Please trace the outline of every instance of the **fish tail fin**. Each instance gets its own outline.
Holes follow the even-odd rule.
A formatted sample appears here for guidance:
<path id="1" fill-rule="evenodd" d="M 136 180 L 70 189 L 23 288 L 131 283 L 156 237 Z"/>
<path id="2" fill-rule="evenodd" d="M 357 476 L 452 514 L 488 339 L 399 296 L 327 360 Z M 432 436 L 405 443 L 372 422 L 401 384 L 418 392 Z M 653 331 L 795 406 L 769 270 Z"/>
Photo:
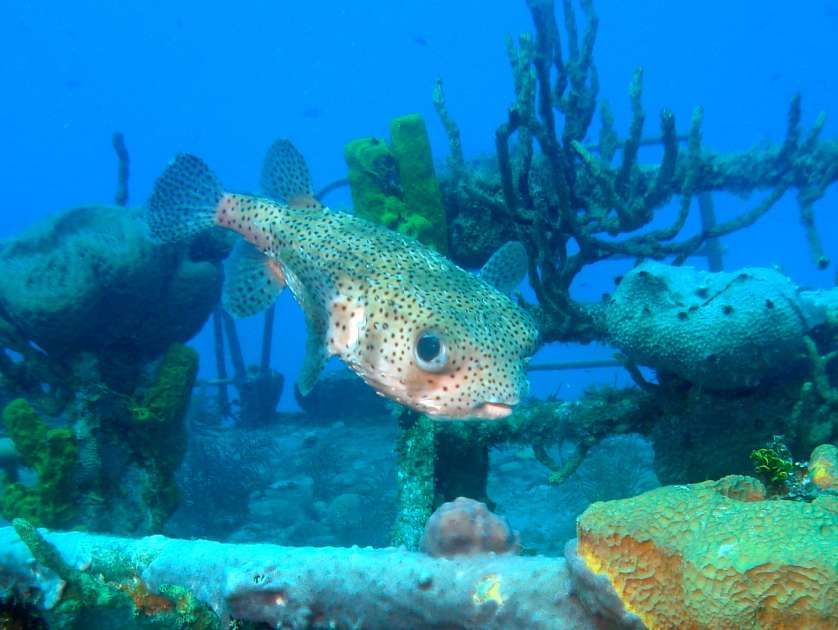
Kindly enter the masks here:
<path id="1" fill-rule="evenodd" d="M 308 208 L 317 209 L 323 207 L 313 194 L 309 169 L 304 157 L 294 145 L 287 139 L 279 139 L 274 142 L 269 149 L 264 160 L 261 178 L 261 186 L 264 194 L 293 208 Z"/>
<path id="2" fill-rule="evenodd" d="M 224 196 L 224 190 L 219 180 L 208 166 L 198 157 L 188 154 L 178 154 L 166 168 L 157 180 L 148 205 L 147 219 L 153 236 L 162 242 L 172 242 L 185 240 L 216 225 L 216 215 L 217 209 Z"/>

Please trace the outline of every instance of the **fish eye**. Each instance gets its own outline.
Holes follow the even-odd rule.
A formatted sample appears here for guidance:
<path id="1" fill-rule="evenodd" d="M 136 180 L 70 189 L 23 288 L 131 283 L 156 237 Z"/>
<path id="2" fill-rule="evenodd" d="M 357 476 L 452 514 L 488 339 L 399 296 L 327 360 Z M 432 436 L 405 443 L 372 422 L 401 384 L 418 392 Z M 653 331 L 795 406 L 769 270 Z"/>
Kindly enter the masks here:
<path id="1" fill-rule="evenodd" d="M 432 331 L 426 331 L 420 335 L 417 339 L 415 347 L 415 358 L 418 365 L 421 369 L 430 372 L 439 372 L 447 365 L 447 349 L 440 335 Z"/>
<path id="2" fill-rule="evenodd" d="M 441 343 L 438 337 L 430 334 L 425 334 L 418 339 L 417 346 L 417 354 L 422 361 L 429 362 L 437 358 L 442 349 Z"/>

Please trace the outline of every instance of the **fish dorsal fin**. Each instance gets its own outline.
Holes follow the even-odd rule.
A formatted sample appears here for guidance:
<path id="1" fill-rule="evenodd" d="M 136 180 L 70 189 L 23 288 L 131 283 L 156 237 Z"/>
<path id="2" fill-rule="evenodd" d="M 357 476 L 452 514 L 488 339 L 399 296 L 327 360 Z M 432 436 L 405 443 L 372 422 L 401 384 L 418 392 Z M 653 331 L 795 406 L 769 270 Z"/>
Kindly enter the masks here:
<path id="1" fill-rule="evenodd" d="M 266 309 L 273 304 L 285 286 L 285 277 L 279 262 L 263 253 L 257 248 L 245 241 L 239 241 L 225 264 L 225 280 L 223 289 L 222 302 L 226 310 L 237 317 L 249 317 Z"/>
<path id="2" fill-rule="evenodd" d="M 528 267 L 528 258 L 526 250 L 522 243 L 518 241 L 510 241 L 498 249 L 486 263 L 477 275 L 486 282 L 505 294 L 509 294 L 516 289 L 526 275 Z"/>
<path id="3" fill-rule="evenodd" d="M 272 144 L 267 153 L 263 165 L 261 180 L 261 186 L 264 194 L 287 205 L 292 208 L 302 209 L 307 208 L 318 209 L 322 207 L 313 194 L 309 169 L 303 156 L 288 139 L 279 139 Z"/>

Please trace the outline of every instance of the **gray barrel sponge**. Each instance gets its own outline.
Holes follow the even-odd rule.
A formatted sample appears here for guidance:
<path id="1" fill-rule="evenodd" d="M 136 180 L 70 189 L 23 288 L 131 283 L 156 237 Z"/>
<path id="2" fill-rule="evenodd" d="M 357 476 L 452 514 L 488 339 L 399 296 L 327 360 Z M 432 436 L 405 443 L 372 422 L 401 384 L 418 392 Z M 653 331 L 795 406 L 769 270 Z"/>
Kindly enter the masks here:
<path id="1" fill-rule="evenodd" d="M 219 298 L 221 282 L 221 266 L 213 262 L 192 260 L 185 246 L 158 244 L 151 239 L 142 210 L 117 207 L 82 207 L 58 213 L 34 226 L 24 234 L 0 245 L 0 314 L 25 338 L 35 343 L 52 356 L 65 356 L 84 351 L 103 356 L 119 354 L 136 358 L 150 358 L 161 354 L 171 343 L 187 341 L 200 329 Z"/>
<path id="2" fill-rule="evenodd" d="M 689 267 L 676 267 L 655 262 L 645 262 L 624 276 L 606 309 L 606 323 L 612 343 L 637 363 L 673 373 L 695 384 L 711 389 L 725 390 L 757 386 L 766 377 L 778 375 L 800 356 L 803 349 L 802 338 L 811 327 L 825 320 L 823 309 L 801 296 L 796 286 L 779 272 L 765 268 L 746 268 L 736 272 L 708 272 Z"/>

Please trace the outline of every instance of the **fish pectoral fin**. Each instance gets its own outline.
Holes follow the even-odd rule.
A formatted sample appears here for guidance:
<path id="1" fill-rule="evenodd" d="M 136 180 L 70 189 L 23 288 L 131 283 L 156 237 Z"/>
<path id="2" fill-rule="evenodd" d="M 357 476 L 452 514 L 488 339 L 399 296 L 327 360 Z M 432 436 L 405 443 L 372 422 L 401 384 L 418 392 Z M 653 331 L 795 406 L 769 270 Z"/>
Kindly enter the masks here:
<path id="1" fill-rule="evenodd" d="M 313 388 L 324 368 L 329 358 L 325 337 L 325 327 L 319 322 L 307 317 L 306 320 L 308 333 L 306 342 L 305 357 L 298 379 L 297 386 L 301 395 L 306 396 Z"/>
<path id="2" fill-rule="evenodd" d="M 261 188 L 265 195 L 282 202 L 293 208 L 322 208 L 321 204 L 315 199 L 312 189 L 309 169 L 303 156 L 289 140 L 281 139 L 275 141 L 269 149 L 264 160 L 261 178 Z"/>
<path id="3" fill-rule="evenodd" d="M 284 274 L 279 261 L 267 256 L 251 244 L 242 240 L 237 243 L 224 265 L 225 278 L 223 287 L 222 302 L 225 309 L 236 317 L 246 317 L 254 315 L 270 307 L 282 291 L 286 284 Z"/>
<path id="4" fill-rule="evenodd" d="M 486 263 L 477 275 L 499 291 L 509 294 L 516 289 L 526 275 L 528 267 L 528 258 L 526 250 L 520 241 L 510 241 L 498 249 Z"/>

